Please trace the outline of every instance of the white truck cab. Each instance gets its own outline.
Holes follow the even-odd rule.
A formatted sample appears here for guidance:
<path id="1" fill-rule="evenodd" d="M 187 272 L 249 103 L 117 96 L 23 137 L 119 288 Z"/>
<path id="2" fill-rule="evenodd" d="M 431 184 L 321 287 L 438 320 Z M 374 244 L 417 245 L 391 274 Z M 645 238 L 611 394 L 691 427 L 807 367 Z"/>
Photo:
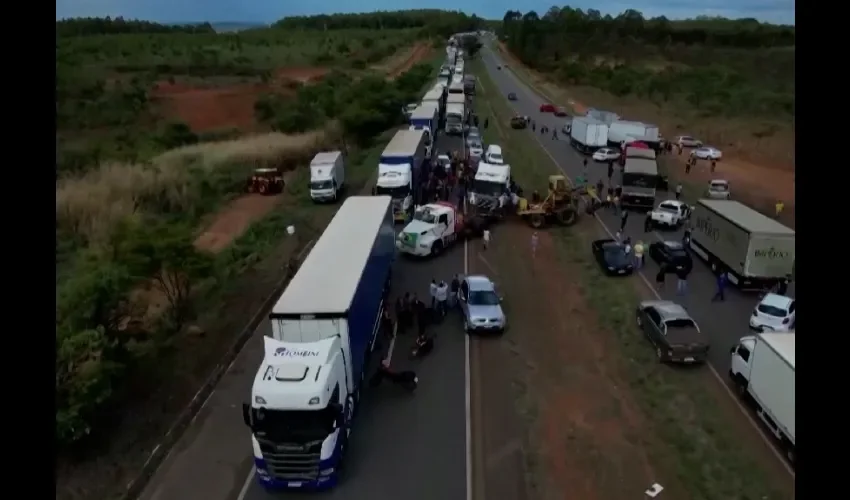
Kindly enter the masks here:
<path id="1" fill-rule="evenodd" d="M 480 161 L 474 178 L 469 200 L 472 204 L 476 204 L 476 196 L 483 196 L 499 198 L 501 207 L 507 202 L 507 194 L 510 190 L 511 180 L 511 167 L 507 164 L 495 165 Z"/>
<path id="2" fill-rule="evenodd" d="M 354 404 L 350 380 L 341 340 L 338 336 L 314 342 L 287 343 L 270 337 L 264 337 L 264 359 L 255 377 L 251 391 L 251 402 L 243 404 L 243 420 L 251 430 L 254 459 L 260 482 L 266 486 L 297 488 L 308 481 L 320 487 L 324 486 L 323 481 L 330 481 L 347 444 Z M 317 461 L 319 467 L 317 479 L 311 468 Z"/>
<path id="3" fill-rule="evenodd" d="M 341 151 L 318 152 L 310 164 L 310 191 L 311 199 L 317 202 L 337 200 L 344 185 L 345 173 L 345 157 Z"/>
<path id="4" fill-rule="evenodd" d="M 377 181 L 376 182 L 376 194 L 381 195 L 389 195 L 395 200 L 401 199 L 400 213 L 405 214 L 409 212 L 412 206 L 413 201 L 412 192 L 412 172 L 409 165 L 391 165 L 379 164 Z"/>
<path id="5" fill-rule="evenodd" d="M 456 242 L 463 228 L 463 216 L 457 210 L 455 206 L 447 202 L 436 202 L 416 207 L 412 219 L 399 234 L 395 244 L 400 252 L 419 257 L 438 255 L 444 250 Z"/>

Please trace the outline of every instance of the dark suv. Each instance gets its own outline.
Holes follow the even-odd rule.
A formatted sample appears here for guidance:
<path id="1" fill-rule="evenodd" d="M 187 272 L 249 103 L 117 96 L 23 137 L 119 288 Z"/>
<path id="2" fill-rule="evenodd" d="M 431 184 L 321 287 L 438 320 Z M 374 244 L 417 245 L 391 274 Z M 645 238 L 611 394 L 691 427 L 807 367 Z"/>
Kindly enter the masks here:
<path id="1" fill-rule="evenodd" d="M 666 265 L 677 271 L 686 269 L 690 271 L 693 265 L 691 256 L 681 242 L 675 241 L 663 241 L 650 244 L 648 253 L 651 259 L 655 261 L 659 266 Z"/>

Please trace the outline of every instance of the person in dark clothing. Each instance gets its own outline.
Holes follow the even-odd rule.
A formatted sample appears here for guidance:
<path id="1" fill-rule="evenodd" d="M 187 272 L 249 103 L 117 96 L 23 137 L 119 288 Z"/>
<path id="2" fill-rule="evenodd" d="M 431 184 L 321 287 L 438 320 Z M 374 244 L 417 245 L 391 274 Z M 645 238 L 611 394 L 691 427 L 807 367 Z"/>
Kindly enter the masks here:
<path id="1" fill-rule="evenodd" d="M 607 176 L 610 184 L 611 179 L 613 175 L 613 162 L 609 162 L 607 173 Z"/>
<path id="2" fill-rule="evenodd" d="M 583 167 L 587 168 L 588 161 L 586 157 L 584 158 L 583 159 Z"/>
<path id="3" fill-rule="evenodd" d="M 410 294 L 406 292 L 403 296 L 399 296 L 396 302 L 396 316 L 398 320 L 398 333 L 403 333 L 410 325 L 411 318 L 410 303 Z"/>
<path id="4" fill-rule="evenodd" d="M 716 160 L 712 159 L 711 164 L 711 172 L 715 172 L 716 166 Z"/>
<path id="5" fill-rule="evenodd" d="M 531 126 L 533 131 L 536 131 L 536 126 L 534 122 L 533 121 Z"/>
<path id="6" fill-rule="evenodd" d="M 682 242 L 683 246 L 687 247 L 689 245 L 691 234 L 691 228 L 687 225 L 684 229 L 683 233 Z"/>
<path id="7" fill-rule="evenodd" d="M 473 115 L 473 122 L 475 127 L 478 127 L 479 123 L 479 118 L 477 114 L 475 115 Z"/>
<path id="8" fill-rule="evenodd" d="M 558 138 L 557 133 L 557 129 L 553 129 L 552 132 L 552 138 L 553 140 L 557 140 Z"/>
<path id="9" fill-rule="evenodd" d="M 786 295 L 791 281 L 791 277 L 792 276 L 788 275 L 780 281 L 777 285 L 776 293 L 780 295 Z"/>
<path id="10" fill-rule="evenodd" d="M 691 162 L 689 159 L 687 163 L 686 162 L 685 173 L 688 174 L 689 174 L 691 169 Z"/>
<path id="11" fill-rule="evenodd" d="M 455 275 L 451 281 L 450 286 L 449 303 L 449 307 L 452 308 L 456 306 L 457 302 L 460 285 L 460 281 L 459 280 L 458 275 Z"/>
<path id="12" fill-rule="evenodd" d="M 667 272 L 667 265 L 662 265 L 656 275 L 655 280 L 657 288 L 659 291 L 664 289 L 665 276 Z"/>
<path id="13" fill-rule="evenodd" d="M 688 276 L 690 272 L 689 266 L 685 266 L 681 269 L 677 269 L 675 273 L 677 277 L 677 295 L 685 295 L 687 291 L 687 282 Z"/>
<path id="14" fill-rule="evenodd" d="M 629 212 L 625 210 L 623 210 L 621 214 L 620 223 L 620 231 L 621 233 L 625 231 L 625 226 L 626 228 Z"/>
<path id="15" fill-rule="evenodd" d="M 394 335 L 394 322 L 392 318 L 388 309 L 384 308 L 382 313 L 381 320 L 381 330 L 386 339 L 391 339 Z"/>
<path id="16" fill-rule="evenodd" d="M 725 297 L 724 293 L 727 283 L 728 278 L 726 272 L 721 270 L 716 279 L 716 292 L 712 298 L 712 302 L 717 301 L 725 301 Z"/>
<path id="17" fill-rule="evenodd" d="M 652 218 L 650 212 L 647 212 L 647 213 L 644 220 L 644 232 L 647 233 L 653 230 L 653 223 Z"/>
<path id="18" fill-rule="evenodd" d="M 484 121 L 484 126 L 483 124 L 485 131 L 488 128 L 489 124 L 489 117 L 486 117 Z"/>

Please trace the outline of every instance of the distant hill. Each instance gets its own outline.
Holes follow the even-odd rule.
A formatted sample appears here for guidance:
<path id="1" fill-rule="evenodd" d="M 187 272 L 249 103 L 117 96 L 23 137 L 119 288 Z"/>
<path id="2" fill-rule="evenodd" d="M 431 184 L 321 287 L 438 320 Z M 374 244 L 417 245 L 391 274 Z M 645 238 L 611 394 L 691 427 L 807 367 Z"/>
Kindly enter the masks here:
<path id="1" fill-rule="evenodd" d="M 235 32 L 249 29 L 267 27 L 269 24 L 257 22 L 211 22 L 210 24 L 217 33 Z M 180 25 L 190 25 L 205 24 L 202 22 L 193 21 L 195 22 L 177 22 L 169 23 L 167 24 Z"/>

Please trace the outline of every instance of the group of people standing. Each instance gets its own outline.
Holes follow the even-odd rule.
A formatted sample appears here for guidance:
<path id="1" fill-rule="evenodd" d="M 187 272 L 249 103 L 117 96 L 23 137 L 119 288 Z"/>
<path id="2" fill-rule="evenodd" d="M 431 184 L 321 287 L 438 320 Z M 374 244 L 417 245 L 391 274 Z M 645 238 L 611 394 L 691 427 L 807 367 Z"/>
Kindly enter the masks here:
<path id="1" fill-rule="evenodd" d="M 456 274 L 448 284 L 443 280 L 438 281 L 434 278 L 429 285 L 429 300 L 427 304 L 420 299 L 416 293 L 406 292 L 397 298 L 395 304 L 395 331 L 399 334 L 404 334 L 409 331 L 415 331 L 419 341 L 424 340 L 427 336 L 427 327 L 431 324 L 440 322 L 457 303 L 458 293 L 460 289 L 460 277 Z M 393 319 L 385 309 L 385 317 L 391 332 Z"/>

